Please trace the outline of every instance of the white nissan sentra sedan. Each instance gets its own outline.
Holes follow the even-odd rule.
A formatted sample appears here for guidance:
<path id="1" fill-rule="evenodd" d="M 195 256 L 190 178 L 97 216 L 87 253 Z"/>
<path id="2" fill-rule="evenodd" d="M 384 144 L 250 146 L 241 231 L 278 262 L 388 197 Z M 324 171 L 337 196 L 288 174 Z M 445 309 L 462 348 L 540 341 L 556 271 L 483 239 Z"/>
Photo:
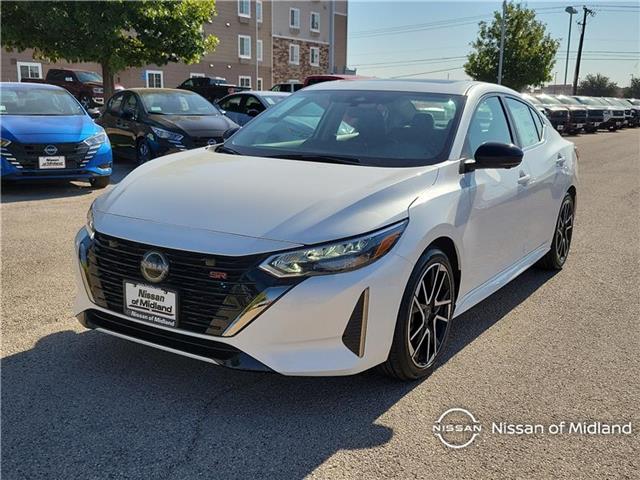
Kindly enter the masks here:
<path id="1" fill-rule="evenodd" d="M 550 269 L 561 269 L 567 258 L 572 237 L 576 199 L 577 156 L 573 144 L 561 138 L 536 108 L 510 89 L 491 84 L 461 81 L 368 81 L 325 82 L 296 93 L 256 118 L 221 145 L 174 154 L 144 164 L 95 201 L 75 242 L 79 291 L 74 311 L 83 325 L 121 338 L 225 366 L 243 369 L 273 371 L 288 375 L 350 375 L 378 365 L 384 373 L 406 380 L 424 377 L 433 370 L 446 343 L 451 321 L 535 264 Z"/>

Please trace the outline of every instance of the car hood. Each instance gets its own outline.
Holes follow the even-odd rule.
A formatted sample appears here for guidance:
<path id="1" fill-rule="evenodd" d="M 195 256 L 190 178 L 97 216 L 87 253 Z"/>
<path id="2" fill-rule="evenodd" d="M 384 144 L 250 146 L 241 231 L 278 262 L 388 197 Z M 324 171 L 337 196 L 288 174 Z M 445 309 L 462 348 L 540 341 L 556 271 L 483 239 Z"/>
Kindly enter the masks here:
<path id="1" fill-rule="evenodd" d="M 95 208 L 98 213 L 131 218 L 155 223 L 297 244 L 312 244 L 361 234 L 407 218 L 409 205 L 437 178 L 437 167 L 393 168 L 370 167 L 220 154 L 207 149 L 189 151 L 154 160 L 136 169 L 114 188 L 96 201 Z"/>
<path id="2" fill-rule="evenodd" d="M 587 110 L 587 108 L 583 106 L 575 105 L 565 105 L 565 107 L 572 111 L 583 111 Z"/>
<path id="3" fill-rule="evenodd" d="M 151 114 L 150 118 L 162 127 L 175 130 L 177 128 L 191 136 L 220 136 L 226 131 L 231 128 L 238 127 L 235 123 L 223 115 L 155 115 Z"/>
<path id="4" fill-rule="evenodd" d="M 45 143 L 78 142 L 101 130 L 89 116 L 85 115 L 63 116 L 49 116 L 9 115 L 2 115 L 0 118 L 2 138 L 23 143 Z"/>

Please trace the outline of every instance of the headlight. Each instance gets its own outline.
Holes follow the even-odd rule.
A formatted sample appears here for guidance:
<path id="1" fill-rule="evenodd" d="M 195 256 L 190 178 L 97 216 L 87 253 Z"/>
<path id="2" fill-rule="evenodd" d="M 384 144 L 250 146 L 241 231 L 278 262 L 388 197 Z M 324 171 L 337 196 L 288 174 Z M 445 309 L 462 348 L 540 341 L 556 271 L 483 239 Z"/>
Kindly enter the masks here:
<path id="1" fill-rule="evenodd" d="M 95 234 L 94 222 L 93 209 L 93 202 L 87 213 L 86 229 L 89 235 L 89 237 L 93 239 L 93 238 Z"/>
<path id="2" fill-rule="evenodd" d="M 0 147 L 5 147 L 12 143 L 11 141 L 4 139 L 0 138 Z"/>
<path id="3" fill-rule="evenodd" d="M 106 142 L 107 138 L 106 134 L 105 132 L 101 132 L 99 133 L 94 135 L 84 140 L 83 144 L 84 143 L 90 147 L 100 145 Z"/>
<path id="4" fill-rule="evenodd" d="M 156 127 L 151 127 L 151 128 L 155 135 L 159 138 L 177 142 L 183 139 L 183 135 Z"/>
<path id="5" fill-rule="evenodd" d="M 297 277 L 330 274 L 348 271 L 363 267 L 375 261 L 385 255 L 395 244 L 408 224 L 408 220 L 404 220 L 389 227 L 357 237 L 333 242 L 320 245 L 274 255 L 267 259 L 260 265 L 261 269 L 277 277 Z"/>

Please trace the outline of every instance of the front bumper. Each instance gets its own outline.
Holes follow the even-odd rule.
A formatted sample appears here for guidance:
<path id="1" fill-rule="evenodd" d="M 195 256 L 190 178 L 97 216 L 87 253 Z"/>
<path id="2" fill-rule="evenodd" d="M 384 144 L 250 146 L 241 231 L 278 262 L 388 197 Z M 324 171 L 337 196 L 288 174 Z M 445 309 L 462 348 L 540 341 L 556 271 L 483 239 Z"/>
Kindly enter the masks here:
<path id="1" fill-rule="evenodd" d="M 354 374 L 368 369 L 385 361 L 390 348 L 401 298 L 412 268 L 407 260 L 391 252 L 376 262 L 358 270 L 339 274 L 307 278 L 290 289 L 236 334 L 227 337 L 195 333 L 182 329 L 156 325 L 115 312 L 99 306 L 92 301 L 86 288 L 82 264 L 79 260 L 80 246 L 89 237 L 83 228 L 76 237 L 75 247 L 78 293 L 73 312 L 86 327 L 98 329 L 145 344 L 230 367 L 246 369 L 271 370 L 282 374 L 313 376 Z M 364 292 L 367 292 L 366 318 L 361 323 L 361 349 L 350 348 L 345 337 L 350 321 Z M 203 343 L 213 349 L 231 349 L 238 355 L 235 360 L 197 353 L 185 347 L 185 342 L 190 341 Z M 158 340 L 158 335 L 179 337 L 170 345 Z M 94 319 L 107 316 L 107 320 Z"/>
<path id="2" fill-rule="evenodd" d="M 41 169 L 33 165 L 33 162 L 23 162 L 21 158 L 7 152 L 3 151 L 0 157 L 0 177 L 4 180 L 16 181 L 25 180 L 71 180 L 90 179 L 96 177 L 109 176 L 112 172 L 112 153 L 110 143 L 104 143 L 97 150 L 90 160 L 80 165 L 76 164 L 70 168 L 54 169 Z"/>

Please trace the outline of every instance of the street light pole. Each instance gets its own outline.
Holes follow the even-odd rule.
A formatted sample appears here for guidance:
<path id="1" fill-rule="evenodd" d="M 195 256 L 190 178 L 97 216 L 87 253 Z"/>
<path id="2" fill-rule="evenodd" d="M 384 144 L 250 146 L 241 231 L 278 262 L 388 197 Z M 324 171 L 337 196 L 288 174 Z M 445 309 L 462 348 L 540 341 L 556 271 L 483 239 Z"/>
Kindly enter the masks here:
<path id="1" fill-rule="evenodd" d="M 569 6 L 565 8 L 565 12 L 569 13 L 570 17 L 569 24 L 569 29 L 567 43 L 567 51 L 565 69 L 564 81 L 564 85 L 568 84 L 567 83 L 568 69 L 569 58 L 570 46 L 571 37 L 572 19 L 573 15 L 579 13 L 573 6 Z"/>
<path id="2" fill-rule="evenodd" d="M 498 74 L 497 83 L 502 85 L 503 58 L 504 56 L 504 43 L 505 39 L 506 19 L 507 4 L 506 0 L 504 0 L 502 8 L 501 29 L 499 59 Z"/>

